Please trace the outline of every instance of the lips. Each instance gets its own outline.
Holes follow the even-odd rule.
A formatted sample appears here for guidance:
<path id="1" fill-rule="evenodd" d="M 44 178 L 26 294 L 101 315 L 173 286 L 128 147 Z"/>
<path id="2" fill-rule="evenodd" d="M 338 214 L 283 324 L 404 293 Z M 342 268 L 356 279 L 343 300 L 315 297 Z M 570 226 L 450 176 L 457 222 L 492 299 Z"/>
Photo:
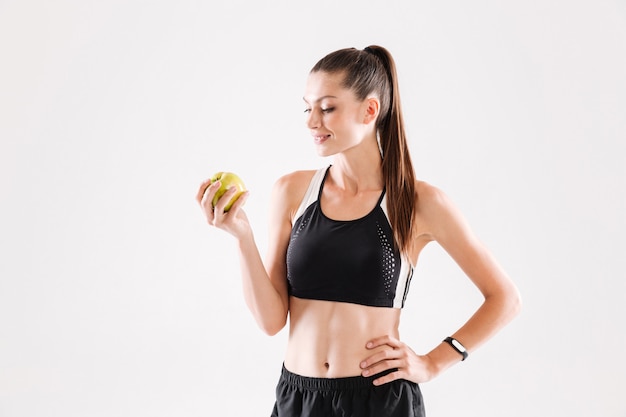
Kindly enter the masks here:
<path id="1" fill-rule="evenodd" d="M 315 144 L 320 144 L 327 140 L 329 137 L 330 139 L 330 135 L 326 135 L 314 134 L 312 136 Z"/>

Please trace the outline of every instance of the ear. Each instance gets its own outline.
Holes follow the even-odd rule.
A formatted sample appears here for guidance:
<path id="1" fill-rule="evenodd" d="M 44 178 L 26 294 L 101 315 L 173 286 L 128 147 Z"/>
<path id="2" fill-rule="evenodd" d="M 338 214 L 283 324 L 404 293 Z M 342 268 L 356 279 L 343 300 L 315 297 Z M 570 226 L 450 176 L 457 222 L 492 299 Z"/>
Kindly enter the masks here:
<path id="1" fill-rule="evenodd" d="M 365 109 L 364 123 L 368 124 L 375 121 L 378 116 L 380 108 L 380 103 L 377 97 L 371 97 L 366 99 L 365 99 L 364 103 Z"/>

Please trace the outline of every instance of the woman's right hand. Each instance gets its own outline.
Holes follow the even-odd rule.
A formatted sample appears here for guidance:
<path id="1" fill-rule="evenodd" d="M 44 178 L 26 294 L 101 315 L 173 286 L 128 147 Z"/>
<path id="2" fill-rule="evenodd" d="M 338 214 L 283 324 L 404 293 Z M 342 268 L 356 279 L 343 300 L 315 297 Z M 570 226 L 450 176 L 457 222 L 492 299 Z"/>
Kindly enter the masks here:
<path id="1" fill-rule="evenodd" d="M 246 234 L 250 233 L 250 225 L 246 215 L 242 208 L 249 195 L 248 191 L 244 192 L 236 201 L 227 212 L 223 211 L 225 207 L 237 190 L 234 186 L 228 189 L 219 199 L 214 208 L 212 204 L 212 201 L 221 184 L 219 180 L 212 183 L 210 179 L 201 183 L 197 193 L 196 200 L 200 206 L 207 220 L 208 224 L 221 229 L 229 233 L 238 239 L 243 238 Z"/>

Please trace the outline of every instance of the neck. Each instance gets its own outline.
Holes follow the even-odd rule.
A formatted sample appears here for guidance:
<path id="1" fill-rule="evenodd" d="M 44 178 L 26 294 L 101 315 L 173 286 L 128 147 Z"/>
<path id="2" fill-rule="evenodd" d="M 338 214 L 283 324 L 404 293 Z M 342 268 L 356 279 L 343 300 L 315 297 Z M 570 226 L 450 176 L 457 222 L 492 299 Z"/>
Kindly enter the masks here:
<path id="1" fill-rule="evenodd" d="M 334 156 L 333 161 L 333 165 L 329 174 L 333 183 L 340 188 L 356 193 L 360 191 L 375 190 L 382 190 L 384 183 L 382 172 L 382 161 L 375 135 L 373 138 L 363 142 L 358 146 L 341 153 Z"/>

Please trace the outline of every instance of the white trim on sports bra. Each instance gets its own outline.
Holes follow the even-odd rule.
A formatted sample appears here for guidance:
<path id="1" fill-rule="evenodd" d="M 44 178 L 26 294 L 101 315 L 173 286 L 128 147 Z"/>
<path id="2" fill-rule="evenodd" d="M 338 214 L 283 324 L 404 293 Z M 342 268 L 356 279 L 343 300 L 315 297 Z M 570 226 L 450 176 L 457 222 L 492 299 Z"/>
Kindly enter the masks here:
<path id="1" fill-rule="evenodd" d="M 326 171 L 327 171 L 328 167 L 326 167 L 317 170 L 313 176 L 308 187 L 306 192 L 296 213 L 293 219 L 294 222 L 301 216 L 309 205 L 313 203 L 317 200 L 321 184 L 323 182 Z"/>

